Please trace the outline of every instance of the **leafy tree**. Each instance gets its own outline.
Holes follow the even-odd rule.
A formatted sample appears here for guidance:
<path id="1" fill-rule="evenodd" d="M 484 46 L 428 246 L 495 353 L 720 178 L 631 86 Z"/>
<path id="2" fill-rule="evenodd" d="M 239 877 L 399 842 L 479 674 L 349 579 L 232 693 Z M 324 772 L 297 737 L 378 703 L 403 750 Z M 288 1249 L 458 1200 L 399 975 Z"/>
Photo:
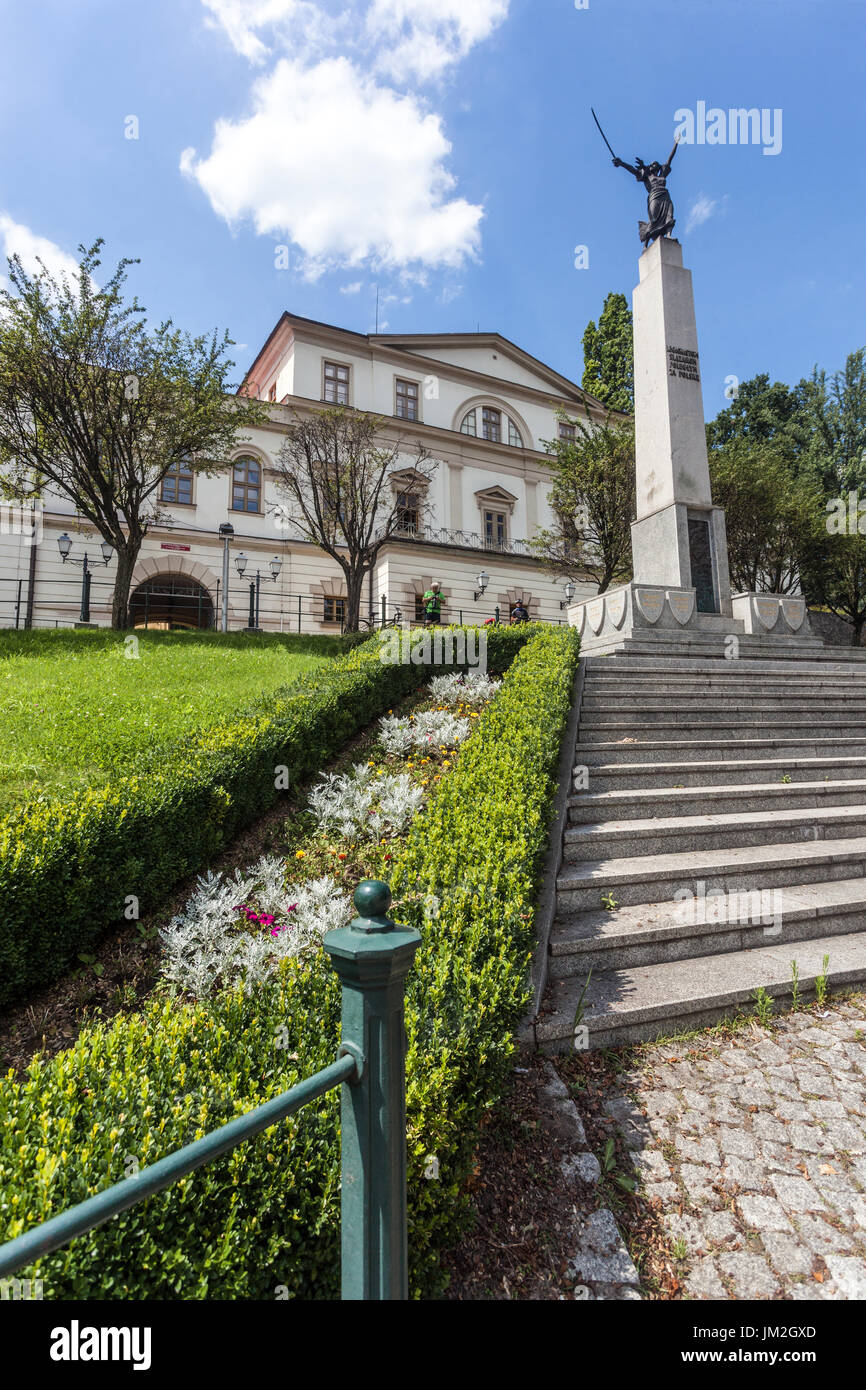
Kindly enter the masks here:
<path id="1" fill-rule="evenodd" d="M 848 354 L 844 368 L 828 378 L 826 373 L 816 367 L 810 379 L 802 381 L 799 386 L 810 434 L 808 457 L 810 470 L 820 481 L 828 496 L 842 496 L 866 486 L 866 347 Z"/>
<path id="2" fill-rule="evenodd" d="M 811 547 L 803 562 L 803 587 L 811 601 L 852 623 L 854 644 L 859 646 L 866 619 L 866 506 L 861 516 L 860 491 L 866 482 L 866 348 L 850 353 L 843 369 L 829 378 L 816 368 L 809 383 L 808 399 L 813 430 L 809 459 L 811 471 L 824 489 L 822 542 Z M 833 527 L 832 515 L 842 512 L 843 528 Z M 856 505 L 852 509 L 848 495 L 854 493 Z"/>
<path id="3" fill-rule="evenodd" d="M 606 296 L 598 324 L 590 320 L 583 335 L 584 367 L 582 386 L 612 411 L 632 414 L 634 407 L 634 372 L 632 315 L 624 295 L 612 292 Z"/>
<path id="4" fill-rule="evenodd" d="M 557 577 L 594 580 L 602 593 L 615 581 L 624 581 L 631 576 L 631 524 L 635 515 L 635 462 L 633 426 L 607 419 L 601 427 L 560 416 L 576 427 L 576 439 L 544 441 L 553 459 L 554 478 L 549 500 L 556 519 L 554 528 L 538 532 L 531 544 L 545 568 Z"/>
<path id="5" fill-rule="evenodd" d="M 207 475 L 225 467 L 224 458 L 244 427 L 257 423 L 267 413 L 261 404 L 233 394 L 227 378 L 233 363 L 226 355 L 233 341 L 226 335 L 191 337 L 167 321 L 150 331 L 136 298 L 124 303 L 124 286 L 131 260 L 123 259 L 102 290 L 94 284 L 102 240 L 79 248 L 80 262 L 73 284 L 67 277 L 54 278 L 40 261 L 37 274 L 27 274 L 18 256 L 9 259 L 10 288 L 0 290 L 0 479 L 5 495 L 25 499 L 53 491 L 65 498 L 115 551 L 116 567 L 111 626 L 120 630 L 129 626 L 128 598 L 132 574 L 148 525 L 160 519 L 159 488 L 166 473 L 181 462 Z"/>
<path id="6" fill-rule="evenodd" d="M 729 566 L 734 591 L 787 593 L 800 590 L 800 561 L 823 536 L 823 499 L 818 488 L 806 479 L 794 477 L 790 462 L 775 444 L 738 437 L 709 453 L 713 501 L 725 508 Z"/>
<path id="7" fill-rule="evenodd" d="M 360 411 L 337 407 L 302 415 L 293 410 L 293 421 L 277 459 L 277 489 L 287 499 L 287 517 L 303 538 L 323 549 L 342 569 L 346 583 L 346 630 L 358 630 L 363 584 L 383 546 L 405 526 L 405 493 L 414 494 L 420 511 L 426 489 L 438 464 L 421 443 L 415 444 L 410 455 L 402 438 L 386 442 L 381 434 L 386 421 Z"/>
<path id="8" fill-rule="evenodd" d="M 797 392 L 780 382 L 771 383 L 769 374 L 763 373 L 739 384 L 735 398 L 707 426 L 707 441 L 709 451 L 737 442 L 751 445 L 772 445 L 776 453 L 793 464 L 803 447 L 810 428 L 803 418 L 803 404 Z"/>

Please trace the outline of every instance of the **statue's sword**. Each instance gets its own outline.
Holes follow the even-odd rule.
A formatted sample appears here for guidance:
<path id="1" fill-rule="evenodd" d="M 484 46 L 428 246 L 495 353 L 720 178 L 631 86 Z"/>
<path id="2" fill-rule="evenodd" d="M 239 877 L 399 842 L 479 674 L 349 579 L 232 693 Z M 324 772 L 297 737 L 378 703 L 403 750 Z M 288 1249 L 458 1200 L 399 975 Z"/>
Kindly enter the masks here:
<path id="1" fill-rule="evenodd" d="M 606 137 L 594 110 L 592 107 L 591 112 L 596 125 L 612 157 L 616 159 L 614 152 L 609 142 Z"/>

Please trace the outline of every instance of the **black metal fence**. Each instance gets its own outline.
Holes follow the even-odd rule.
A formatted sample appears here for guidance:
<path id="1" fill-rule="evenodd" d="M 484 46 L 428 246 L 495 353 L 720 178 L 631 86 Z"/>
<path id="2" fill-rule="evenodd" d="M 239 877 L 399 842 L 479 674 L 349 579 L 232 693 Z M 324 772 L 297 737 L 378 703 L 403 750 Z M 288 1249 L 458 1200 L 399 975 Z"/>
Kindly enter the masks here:
<path id="1" fill-rule="evenodd" d="M 27 577 L 0 579 L 0 628 L 72 628 L 80 625 L 111 626 L 112 577 L 95 568 L 88 573 L 86 603 L 83 584 L 63 578 L 39 578 L 31 594 Z M 285 593 L 266 582 L 236 580 L 229 587 L 228 629 L 245 630 L 272 632 L 343 632 L 346 618 L 345 600 L 337 596 Z M 129 597 L 133 627 L 150 630 L 195 629 L 220 630 L 222 622 L 222 597 L 220 580 L 211 591 L 185 576 L 156 578 L 139 585 Z M 420 605 L 395 602 L 385 595 L 378 595 L 371 606 L 366 593 L 361 604 L 361 627 L 372 628 L 425 622 Z M 509 610 L 482 598 L 478 602 L 465 605 L 443 603 L 439 619 L 442 624 L 481 625 L 492 622 L 509 622 Z"/>

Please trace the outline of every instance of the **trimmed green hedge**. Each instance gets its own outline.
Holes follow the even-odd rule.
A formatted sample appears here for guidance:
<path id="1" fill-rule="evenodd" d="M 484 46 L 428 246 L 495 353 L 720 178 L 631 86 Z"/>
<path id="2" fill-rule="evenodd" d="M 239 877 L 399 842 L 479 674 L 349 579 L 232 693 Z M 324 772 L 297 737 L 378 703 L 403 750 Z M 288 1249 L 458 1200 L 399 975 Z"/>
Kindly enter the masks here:
<path id="1" fill-rule="evenodd" d="M 465 1208 L 465 1183 L 483 1114 L 496 1100 L 513 1050 L 512 1032 L 526 1004 L 533 903 L 577 657 L 577 636 L 567 629 L 536 628 L 509 668 L 502 687 L 414 826 L 395 874 L 394 890 L 404 896 L 397 916 L 417 922 L 425 936 L 407 986 L 410 1245 L 412 1293 L 429 1294 L 439 1286 L 437 1251 L 456 1234 Z M 339 986 L 331 969 L 318 962 L 285 962 L 278 982 L 248 998 L 236 992 L 207 1004 L 152 1003 L 142 1014 L 87 1029 L 74 1047 L 0 1091 L 0 1206 L 8 1239 L 126 1175 L 265 1100 L 334 1059 L 339 1033 Z M 43 1278 L 45 1298 L 269 1299 L 284 1285 L 292 1297 L 336 1297 L 339 1259 L 339 1103 L 336 1092 L 18 1275 Z M 439 1159 L 439 1180 L 424 1179 L 429 1155 Z M 421 895 L 431 894 L 434 911 L 422 910 Z"/>
<path id="2" fill-rule="evenodd" d="M 383 663 L 375 636 L 318 672 L 313 685 L 307 677 L 271 694 L 246 710 L 149 755 L 127 776 L 72 801 L 38 802 L 18 808 L 0 820 L 0 1006 L 58 977 L 112 925 L 123 923 L 127 897 L 136 896 L 142 914 L 157 906 L 178 882 L 204 867 L 240 831 L 276 801 L 275 768 L 286 766 L 291 786 L 315 774 L 354 734 L 407 694 L 422 677 L 419 665 Z M 526 631 L 501 627 L 488 634 L 488 663 L 503 670 L 527 637 Z"/>

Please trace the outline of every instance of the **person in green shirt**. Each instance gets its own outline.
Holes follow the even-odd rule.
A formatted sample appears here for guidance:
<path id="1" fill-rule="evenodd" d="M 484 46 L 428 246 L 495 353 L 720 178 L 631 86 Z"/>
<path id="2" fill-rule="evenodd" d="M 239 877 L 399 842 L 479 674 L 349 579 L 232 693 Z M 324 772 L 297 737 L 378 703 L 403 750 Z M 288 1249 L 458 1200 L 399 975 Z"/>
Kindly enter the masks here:
<path id="1" fill-rule="evenodd" d="M 430 588 L 423 595 L 422 604 L 425 617 L 425 627 L 439 624 L 441 619 L 441 610 L 442 604 L 441 585 L 439 581 L 433 581 Z"/>

